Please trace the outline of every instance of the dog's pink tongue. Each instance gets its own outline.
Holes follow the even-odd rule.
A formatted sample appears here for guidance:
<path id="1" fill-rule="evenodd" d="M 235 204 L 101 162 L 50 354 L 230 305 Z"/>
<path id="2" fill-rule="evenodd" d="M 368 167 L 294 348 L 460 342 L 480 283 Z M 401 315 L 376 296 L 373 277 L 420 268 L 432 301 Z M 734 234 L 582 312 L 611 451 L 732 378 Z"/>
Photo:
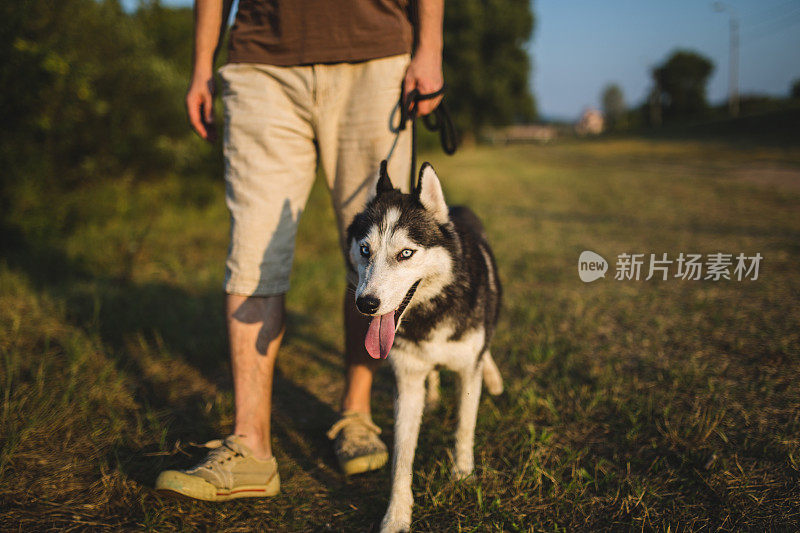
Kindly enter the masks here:
<path id="1" fill-rule="evenodd" d="M 377 359 L 382 359 L 386 358 L 393 344 L 395 334 L 394 311 L 382 315 L 374 317 L 371 322 L 365 338 L 365 347 L 372 358 Z"/>

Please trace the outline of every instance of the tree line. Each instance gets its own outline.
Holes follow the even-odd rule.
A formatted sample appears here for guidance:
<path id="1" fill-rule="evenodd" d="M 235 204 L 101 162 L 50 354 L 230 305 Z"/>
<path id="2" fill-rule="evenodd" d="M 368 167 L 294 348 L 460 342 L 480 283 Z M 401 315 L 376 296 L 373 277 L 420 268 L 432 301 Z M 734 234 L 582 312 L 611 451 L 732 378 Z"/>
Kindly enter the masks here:
<path id="1" fill-rule="evenodd" d="M 10 201 L 11 190 L 25 184 L 40 187 L 71 187 L 95 180 L 126 176 L 149 180 L 168 173 L 190 176 L 222 176 L 219 148 L 207 146 L 191 133 L 182 104 L 190 73 L 193 25 L 191 9 L 163 7 L 158 1 L 143 1 L 134 12 L 125 11 L 118 0 L 21 0 L 0 3 L 0 82 L 4 92 L 0 105 L 0 162 L 5 170 L 0 176 L 0 204 Z M 448 0 L 445 8 L 445 74 L 448 86 L 447 99 L 459 130 L 468 133 L 487 125 L 498 125 L 535 118 L 535 103 L 529 89 L 530 62 L 525 46 L 533 33 L 534 19 L 529 0 Z"/>
<path id="2" fill-rule="evenodd" d="M 621 87 L 613 83 L 606 86 L 601 92 L 601 103 L 609 128 L 613 130 L 624 130 L 645 127 L 656 127 L 666 124 L 719 115 L 724 110 L 712 108 L 707 99 L 707 83 L 715 67 L 712 60 L 692 50 L 675 50 L 664 62 L 651 69 L 652 86 L 646 99 L 637 106 L 628 109 Z M 787 99 L 774 98 L 755 95 L 743 95 L 740 104 L 743 113 L 749 113 L 774 110 L 786 104 Z M 790 90 L 788 100 L 797 101 L 800 100 L 800 80 L 796 80 Z"/>

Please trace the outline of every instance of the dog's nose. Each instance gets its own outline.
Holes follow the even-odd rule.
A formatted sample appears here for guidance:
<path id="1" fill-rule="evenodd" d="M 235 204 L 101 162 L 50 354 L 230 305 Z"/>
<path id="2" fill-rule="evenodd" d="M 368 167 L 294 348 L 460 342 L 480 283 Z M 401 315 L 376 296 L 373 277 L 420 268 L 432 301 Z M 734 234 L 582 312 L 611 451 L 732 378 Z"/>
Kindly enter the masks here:
<path id="1" fill-rule="evenodd" d="M 362 296 L 356 299 L 356 305 L 359 311 L 364 314 L 374 314 L 378 309 L 380 305 L 380 300 L 373 296 Z"/>

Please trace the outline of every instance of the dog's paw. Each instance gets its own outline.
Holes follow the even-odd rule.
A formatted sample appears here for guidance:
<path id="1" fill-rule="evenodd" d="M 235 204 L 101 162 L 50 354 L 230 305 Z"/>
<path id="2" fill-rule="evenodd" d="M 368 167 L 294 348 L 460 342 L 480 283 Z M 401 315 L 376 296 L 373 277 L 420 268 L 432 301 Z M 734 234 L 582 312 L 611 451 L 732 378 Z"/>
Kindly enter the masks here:
<path id="1" fill-rule="evenodd" d="M 464 464 L 454 464 L 452 468 L 451 475 L 454 480 L 463 480 L 471 476 L 474 470 L 474 465 L 470 462 L 464 462 Z"/>
<path id="2" fill-rule="evenodd" d="M 413 502 L 413 497 L 410 486 L 405 488 L 393 490 L 390 498 L 390 502 L 381 523 L 380 532 L 385 533 L 406 532 L 410 530 Z"/>
<path id="3" fill-rule="evenodd" d="M 399 520 L 390 518 L 388 514 L 386 515 L 381 523 L 380 533 L 406 533 L 410 531 L 410 520 Z"/>

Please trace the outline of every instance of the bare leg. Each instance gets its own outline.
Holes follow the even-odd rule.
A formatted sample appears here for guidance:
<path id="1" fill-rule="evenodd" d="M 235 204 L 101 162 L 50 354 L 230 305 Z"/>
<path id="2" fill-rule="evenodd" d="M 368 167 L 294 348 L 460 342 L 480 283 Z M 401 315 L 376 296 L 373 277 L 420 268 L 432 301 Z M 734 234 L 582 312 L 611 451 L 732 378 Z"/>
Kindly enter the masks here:
<path id="1" fill-rule="evenodd" d="M 270 427 L 271 401 L 274 365 L 285 328 L 285 304 L 284 295 L 262 297 L 234 295 L 226 295 L 226 312 L 235 395 L 235 423 L 234 434 L 241 436 L 244 444 L 248 446 L 259 459 L 271 457 Z"/>
<path id="2" fill-rule="evenodd" d="M 345 328 L 345 353 L 346 375 L 345 389 L 341 405 L 342 411 L 355 411 L 370 414 L 370 398 L 373 375 L 381 361 L 370 358 L 365 347 L 364 342 L 369 323 L 369 319 L 360 314 L 356 308 L 352 293 L 348 289 L 345 293 L 343 305 Z"/>

